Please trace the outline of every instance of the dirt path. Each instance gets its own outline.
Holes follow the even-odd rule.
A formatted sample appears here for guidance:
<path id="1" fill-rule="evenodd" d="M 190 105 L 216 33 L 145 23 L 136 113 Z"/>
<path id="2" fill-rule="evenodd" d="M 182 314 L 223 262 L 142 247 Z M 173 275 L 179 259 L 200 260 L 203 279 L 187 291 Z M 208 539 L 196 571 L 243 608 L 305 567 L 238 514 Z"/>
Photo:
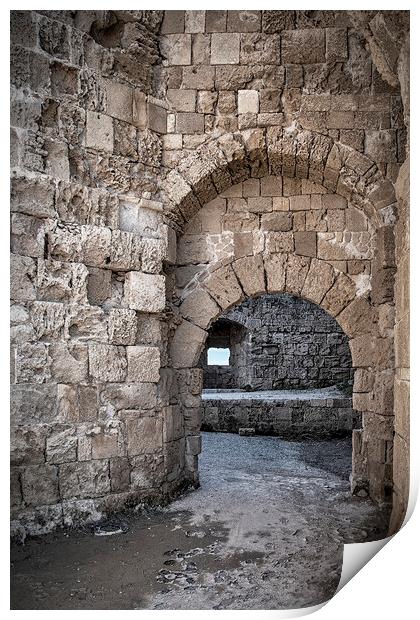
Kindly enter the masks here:
<path id="1" fill-rule="evenodd" d="M 388 511 L 379 511 L 370 501 L 350 496 L 348 478 L 351 460 L 351 445 L 348 439 L 291 443 L 272 437 L 241 437 L 237 435 L 203 433 L 204 447 L 200 462 L 202 488 L 186 495 L 166 508 L 146 514 L 122 515 L 118 521 L 127 532 L 98 538 L 90 527 L 82 531 L 61 532 L 30 540 L 23 546 L 12 545 L 12 609 L 276 609 L 309 606 L 325 601 L 333 595 L 340 579 L 343 542 L 361 542 L 385 536 Z"/>

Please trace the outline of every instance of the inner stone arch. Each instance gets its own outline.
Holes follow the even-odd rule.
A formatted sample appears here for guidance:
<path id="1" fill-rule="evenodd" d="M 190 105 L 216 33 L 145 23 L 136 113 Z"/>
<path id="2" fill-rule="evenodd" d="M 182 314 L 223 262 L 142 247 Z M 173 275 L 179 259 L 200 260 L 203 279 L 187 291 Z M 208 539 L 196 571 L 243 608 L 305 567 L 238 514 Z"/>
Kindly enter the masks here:
<path id="1" fill-rule="evenodd" d="M 374 289 L 376 280 L 381 279 L 381 265 L 375 257 L 383 243 L 383 228 L 377 228 L 352 196 L 346 197 L 310 179 L 267 174 L 260 178 L 248 176 L 210 200 L 184 223 L 183 233 L 178 236 L 176 264 L 173 269 L 173 284 L 172 296 L 175 310 L 179 315 L 170 345 L 171 362 L 181 380 L 180 402 L 185 422 L 185 476 L 194 484 L 198 484 L 198 456 L 200 452 L 201 411 L 199 358 L 207 337 L 207 329 L 220 315 L 249 298 L 265 294 L 290 294 L 316 304 L 337 320 L 349 340 L 354 372 L 353 408 L 363 419 L 362 428 L 353 429 L 352 492 L 368 494 L 380 501 L 390 490 L 385 473 L 390 470 L 387 456 L 375 464 L 384 472 L 380 488 L 371 484 L 368 462 L 377 459 L 376 441 L 380 443 L 387 454 L 387 447 L 392 439 L 392 428 L 378 428 L 372 410 L 383 402 L 392 364 L 392 340 L 378 331 L 378 305 L 387 308 L 386 299 L 377 297 Z"/>

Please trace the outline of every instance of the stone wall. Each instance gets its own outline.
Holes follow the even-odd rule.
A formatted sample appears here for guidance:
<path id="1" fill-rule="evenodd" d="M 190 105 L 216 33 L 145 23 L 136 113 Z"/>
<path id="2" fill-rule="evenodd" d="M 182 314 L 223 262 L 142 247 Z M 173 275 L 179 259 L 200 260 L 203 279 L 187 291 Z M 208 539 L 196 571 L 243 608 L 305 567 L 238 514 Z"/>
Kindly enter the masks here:
<path id="1" fill-rule="evenodd" d="M 223 340 L 215 339 L 214 334 L 220 324 L 220 319 L 210 327 L 205 349 L 200 360 L 200 365 L 203 369 L 203 388 L 232 388 L 262 390 L 297 389 L 319 388 L 338 384 L 352 391 L 352 361 L 347 337 L 334 319 L 319 307 L 304 300 L 286 294 L 282 296 L 264 296 L 247 300 L 221 317 L 223 321 L 233 321 L 233 326 L 238 324 L 244 326 L 239 338 L 232 337 L 225 343 L 231 350 L 231 358 L 229 367 L 207 365 L 207 348 L 214 346 L 223 346 Z"/>
<path id="2" fill-rule="evenodd" d="M 158 34 L 163 15 L 159 12 L 17 11 L 11 13 L 11 89 L 12 196 L 11 267 L 12 375 L 11 408 L 12 515 L 32 531 L 43 531 L 60 524 L 99 518 L 105 512 L 145 499 L 162 498 L 182 479 L 183 429 L 179 413 L 169 407 L 159 369 L 166 364 L 165 334 L 168 329 L 162 315 L 165 305 L 165 282 L 161 262 L 168 259 L 168 230 L 161 218 L 162 204 L 156 200 L 156 180 L 161 166 L 162 136 L 166 131 L 166 101 L 157 100 L 152 66 L 160 62 Z"/>
<path id="3" fill-rule="evenodd" d="M 244 393 L 220 393 L 212 394 L 213 390 L 208 390 L 203 395 L 203 416 L 202 431 L 238 433 L 241 428 L 253 429 L 256 434 L 279 436 L 284 439 L 292 441 L 317 438 L 325 439 L 350 435 L 353 429 L 360 428 L 360 415 L 352 409 L 352 400 L 339 394 L 323 394 L 321 389 L 304 397 L 296 391 L 291 393 L 248 393 L 244 399 Z"/>
<path id="4" fill-rule="evenodd" d="M 389 495 L 392 483 L 393 411 L 394 257 L 395 183 L 406 152 L 406 87 L 395 77 L 402 37 L 408 31 L 408 12 L 248 11 L 15 11 L 11 13 L 12 313 L 12 516 L 31 531 L 44 531 L 60 524 L 99 518 L 105 513 L 142 500 L 162 501 L 187 483 L 198 484 L 201 373 L 197 365 L 210 323 L 240 300 L 263 293 L 290 293 L 313 301 L 335 317 L 349 338 L 355 372 L 354 407 L 363 413 L 363 430 L 354 434 L 353 489 L 365 488 L 378 501 Z M 405 338 L 406 310 L 400 310 L 400 332 Z M 406 445 L 407 432 L 399 425 L 399 446 Z M 399 368 L 406 369 L 406 359 L 398 358 Z"/>

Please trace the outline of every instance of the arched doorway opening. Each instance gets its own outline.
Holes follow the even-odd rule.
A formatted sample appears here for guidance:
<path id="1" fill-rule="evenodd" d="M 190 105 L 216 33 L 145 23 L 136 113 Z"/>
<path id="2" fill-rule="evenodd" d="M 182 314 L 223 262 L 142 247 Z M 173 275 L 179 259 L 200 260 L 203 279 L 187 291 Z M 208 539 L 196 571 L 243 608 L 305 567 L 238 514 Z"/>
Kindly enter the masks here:
<path id="1" fill-rule="evenodd" d="M 208 335 L 199 363 L 203 371 L 202 414 L 202 431 L 279 436 L 284 439 L 301 440 L 305 438 L 326 439 L 336 437 L 348 437 L 350 446 L 352 430 L 361 427 L 361 416 L 352 409 L 353 377 L 352 359 L 347 337 L 335 319 L 319 306 L 301 298 L 285 293 L 281 295 L 267 294 L 247 299 L 220 316 L 208 329 Z"/>

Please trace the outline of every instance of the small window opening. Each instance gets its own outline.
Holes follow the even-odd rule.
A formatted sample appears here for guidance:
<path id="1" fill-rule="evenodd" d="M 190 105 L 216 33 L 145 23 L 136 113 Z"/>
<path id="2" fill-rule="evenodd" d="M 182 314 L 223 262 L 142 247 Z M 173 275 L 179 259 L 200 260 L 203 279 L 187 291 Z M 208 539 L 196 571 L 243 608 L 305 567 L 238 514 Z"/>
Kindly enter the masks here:
<path id="1" fill-rule="evenodd" d="M 219 365 L 228 366 L 230 359 L 230 348 L 216 348 L 210 347 L 207 352 L 207 365 Z"/>

